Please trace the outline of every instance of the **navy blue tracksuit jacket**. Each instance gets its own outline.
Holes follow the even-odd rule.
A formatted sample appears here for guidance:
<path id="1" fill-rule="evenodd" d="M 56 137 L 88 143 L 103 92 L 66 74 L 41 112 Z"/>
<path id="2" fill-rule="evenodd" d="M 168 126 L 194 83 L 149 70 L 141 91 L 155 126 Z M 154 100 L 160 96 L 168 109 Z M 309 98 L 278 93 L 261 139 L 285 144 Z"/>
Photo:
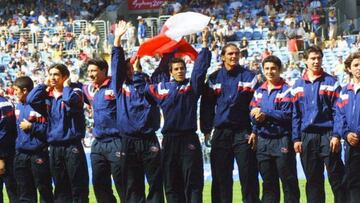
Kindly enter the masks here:
<path id="1" fill-rule="evenodd" d="M 197 128 L 197 101 L 202 93 L 203 85 L 207 70 L 210 65 L 211 57 L 211 51 L 204 47 L 200 52 L 194 66 L 192 73 L 191 79 L 187 79 L 181 82 L 173 81 L 149 85 L 147 89 L 148 94 L 155 100 L 162 110 L 164 118 L 164 125 L 162 131 L 163 134 L 175 132 L 195 132 Z"/>
<path id="2" fill-rule="evenodd" d="M 262 85 L 255 91 L 254 96 L 250 104 L 251 109 L 257 107 L 261 108 L 261 111 L 265 113 L 266 117 L 265 121 L 261 123 L 257 123 L 253 117 L 252 122 L 253 132 L 257 135 L 266 138 L 278 138 L 284 136 L 291 136 L 291 122 L 292 110 L 291 93 L 290 95 L 291 88 L 282 80 L 280 84 L 272 89 L 270 93 L 268 92 L 267 81 Z"/>
<path id="3" fill-rule="evenodd" d="M 16 140 L 16 150 L 36 151 L 40 150 L 47 146 L 47 142 L 46 141 L 47 137 L 46 133 L 47 127 L 47 120 L 46 115 L 42 115 L 34 110 L 30 105 L 22 103 L 18 103 L 15 108 L 16 122 L 18 136 Z M 24 119 L 28 120 L 32 125 L 30 131 L 26 132 L 22 130 L 19 126 Z"/>
<path id="4" fill-rule="evenodd" d="M 301 132 L 308 132 L 331 131 L 334 124 L 333 120 L 335 116 L 335 111 L 336 107 L 335 104 L 341 88 L 336 79 L 325 72 L 323 72 L 314 82 L 310 82 L 305 72 L 302 78 L 297 80 L 292 88 L 291 92 L 293 104 L 292 127 L 292 141 L 298 141 L 301 137 Z"/>
<path id="5" fill-rule="evenodd" d="M 9 102 L 5 97 L 0 96 L 0 158 L 5 158 L 9 156 L 14 154 L 14 148 L 16 136 L 17 135 L 16 128 L 16 122 L 13 103 Z"/>
<path id="6" fill-rule="evenodd" d="M 27 103 L 29 103 L 34 110 L 42 114 L 46 114 L 49 118 L 47 132 L 48 137 L 47 140 L 49 144 L 56 143 L 60 143 L 70 141 L 79 140 L 85 137 L 85 120 L 83 106 L 83 93 L 81 89 L 76 87 L 64 87 L 62 95 L 57 98 L 54 97 L 51 91 L 49 92 L 46 91 L 47 85 L 41 84 L 36 87 L 28 94 L 27 99 Z M 43 112 L 42 104 L 44 99 L 46 103 L 47 108 L 47 112 Z"/>
<path id="7" fill-rule="evenodd" d="M 93 111 L 94 124 L 92 134 L 93 132 L 94 137 L 101 140 L 105 140 L 111 137 L 116 137 L 119 133 L 116 122 L 116 96 L 111 86 L 112 81 L 111 78 L 107 78 L 98 88 L 95 88 L 94 84 L 88 85 L 83 85 L 83 92 L 86 97 L 85 101 L 88 101 L 89 104 L 91 104 Z"/>
<path id="8" fill-rule="evenodd" d="M 204 133 L 210 133 L 213 127 L 220 128 L 227 128 L 235 130 L 242 130 L 247 129 L 251 132 L 249 104 L 253 96 L 253 94 L 258 85 L 256 75 L 251 71 L 240 66 L 238 66 L 232 71 L 228 71 L 224 68 L 219 69 L 210 75 L 208 81 L 208 87 L 206 87 L 201 103 L 200 118 L 201 131 Z"/>

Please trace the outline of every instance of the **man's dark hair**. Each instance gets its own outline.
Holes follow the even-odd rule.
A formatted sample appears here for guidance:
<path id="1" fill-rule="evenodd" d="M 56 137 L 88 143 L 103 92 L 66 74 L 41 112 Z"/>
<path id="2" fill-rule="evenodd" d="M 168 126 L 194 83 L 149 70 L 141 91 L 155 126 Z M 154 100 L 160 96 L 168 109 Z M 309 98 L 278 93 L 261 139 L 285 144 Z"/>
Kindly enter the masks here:
<path id="1" fill-rule="evenodd" d="M 63 65 L 65 64 L 60 64 L 56 63 L 58 64 L 54 64 L 49 67 L 48 72 L 52 69 L 54 69 L 54 68 L 60 71 L 61 75 L 64 76 L 69 77 L 70 75 L 70 73 L 67 67 L 68 66 Z"/>
<path id="2" fill-rule="evenodd" d="M 321 48 L 318 46 L 311 46 L 305 50 L 304 55 L 304 59 L 308 59 L 309 54 L 312 53 L 318 53 L 322 56 L 320 57 L 323 57 L 323 53 Z"/>
<path id="3" fill-rule="evenodd" d="M 94 65 L 98 67 L 100 70 L 104 70 L 105 68 L 105 71 L 106 75 L 107 75 L 109 67 L 107 61 L 105 59 L 98 57 L 94 57 L 96 58 L 92 58 L 87 61 L 87 68 L 90 65 Z"/>
<path id="4" fill-rule="evenodd" d="M 345 66 L 345 71 L 351 78 L 352 74 L 347 70 L 351 68 L 351 64 L 354 59 L 360 59 L 360 52 L 354 52 L 356 53 L 351 53 L 346 59 L 344 62 Z"/>
<path id="5" fill-rule="evenodd" d="M 27 76 L 23 76 L 16 78 L 16 79 L 14 83 L 14 87 L 15 86 L 21 89 L 22 89 L 26 88 L 29 93 L 33 88 L 34 86 L 34 84 L 31 78 Z"/>
<path id="6" fill-rule="evenodd" d="M 268 62 L 274 63 L 279 69 L 281 72 L 282 68 L 282 63 L 280 59 L 277 56 L 271 55 L 267 57 L 262 61 L 262 67 L 264 67 L 264 64 Z"/>
<path id="7" fill-rule="evenodd" d="M 172 69 L 172 65 L 175 63 L 182 63 L 185 69 L 186 69 L 186 65 L 185 61 L 181 58 L 175 57 L 177 58 L 172 58 L 170 61 L 168 67 L 169 65 L 169 70 L 171 73 Z"/>
<path id="8" fill-rule="evenodd" d="M 221 56 L 224 56 L 227 48 L 229 47 L 233 47 L 237 48 L 239 52 L 240 52 L 240 51 L 237 45 L 233 43 L 229 43 L 227 44 L 222 48 L 221 52 Z"/>

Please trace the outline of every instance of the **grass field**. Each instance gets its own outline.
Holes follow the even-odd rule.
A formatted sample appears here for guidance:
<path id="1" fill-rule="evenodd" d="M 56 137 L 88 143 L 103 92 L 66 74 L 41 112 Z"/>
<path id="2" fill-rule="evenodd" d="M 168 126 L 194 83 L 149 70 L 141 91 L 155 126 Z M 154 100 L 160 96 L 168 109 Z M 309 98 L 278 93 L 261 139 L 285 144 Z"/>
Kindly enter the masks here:
<path id="1" fill-rule="evenodd" d="M 233 193 L 233 202 L 236 203 L 242 203 L 241 198 L 240 185 L 239 181 L 235 181 L 237 182 L 234 182 Z M 211 182 L 205 182 L 205 185 L 203 193 L 203 202 L 206 203 L 210 203 L 211 201 L 210 190 L 211 192 Z M 299 183 L 300 190 L 301 196 L 300 202 L 302 203 L 306 203 L 305 186 L 305 180 L 300 180 Z M 325 186 L 326 198 L 326 202 L 333 202 L 333 197 L 329 183 L 326 180 Z M 96 203 L 95 195 L 94 194 L 93 189 L 94 188 L 90 187 L 90 203 Z M 9 202 L 6 195 L 5 196 L 5 203 Z M 115 188 L 112 189 L 115 191 Z M 283 202 L 283 199 L 280 201 Z"/>

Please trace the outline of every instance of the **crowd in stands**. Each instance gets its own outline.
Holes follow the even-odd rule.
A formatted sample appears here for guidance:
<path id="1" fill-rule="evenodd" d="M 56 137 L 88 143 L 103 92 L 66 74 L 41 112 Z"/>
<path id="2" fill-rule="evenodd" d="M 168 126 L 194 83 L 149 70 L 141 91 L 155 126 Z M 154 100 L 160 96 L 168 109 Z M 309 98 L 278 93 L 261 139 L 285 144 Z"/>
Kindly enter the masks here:
<path id="1" fill-rule="evenodd" d="M 349 28 L 343 32 L 339 32 L 336 11 L 334 5 L 336 1 L 324 0 L 314 0 L 302 1 L 298 0 L 290 1 L 275 0 L 241 1 L 207 1 L 194 0 L 190 1 L 178 1 L 167 8 L 168 14 L 185 11 L 195 11 L 211 16 L 210 27 L 212 34 L 210 41 L 212 42 L 212 48 L 216 53 L 226 42 L 233 41 L 238 42 L 242 55 L 240 63 L 251 67 L 254 65 L 260 67 L 261 59 L 272 54 L 279 56 L 287 68 L 283 75 L 290 84 L 299 76 L 304 67 L 302 60 L 302 51 L 306 48 L 312 45 L 319 45 L 325 49 L 325 58 L 324 67 L 326 71 L 338 77 L 343 85 L 346 81 L 346 75 L 343 70 L 339 71 L 336 67 L 339 62 L 338 58 L 344 58 L 351 52 L 358 51 L 358 37 L 353 35 L 355 27 L 351 18 Z M 199 44 L 201 38 L 200 33 L 188 37 L 188 41 L 193 44 Z M 176 11 L 176 5 L 181 2 L 182 7 Z"/>
<path id="2" fill-rule="evenodd" d="M 90 24 L 81 30 L 76 35 L 74 26 L 81 26 L 76 24 L 75 20 L 91 20 L 105 9 L 111 2 L 104 0 L 93 0 L 75 1 L 62 0 L 60 1 L 6 1 L 1 3 L 0 14 L 0 69 L 1 78 L 0 83 L 3 88 L 8 89 L 16 76 L 23 75 L 31 75 L 36 82 L 40 82 L 44 77 L 46 68 L 52 63 L 65 63 L 73 71 L 75 79 L 79 74 L 80 68 L 84 61 L 93 56 L 98 51 L 100 38 L 95 26 Z"/>
<path id="3" fill-rule="evenodd" d="M 35 83 L 43 82 L 47 68 L 54 63 L 63 63 L 67 65 L 72 74 L 72 80 L 75 81 L 79 79 L 84 62 L 98 52 L 99 47 L 100 37 L 94 24 L 89 24 L 82 26 L 76 23 L 77 20 L 88 20 L 89 22 L 102 12 L 112 2 L 107 0 L 70 0 L 48 1 L 21 1 L 12 0 L 0 2 L 0 95 L 5 95 L 15 101 L 13 83 L 16 77 L 24 75 L 31 76 Z M 79 33 L 75 33 L 75 26 L 80 27 Z"/>
<path id="4" fill-rule="evenodd" d="M 230 0 L 226 1 L 214 0 L 185 0 L 169 1 L 165 0 L 159 10 L 159 15 L 171 15 L 185 11 L 193 11 L 202 13 L 211 17 L 209 28 L 212 34 L 209 38 L 214 55 L 211 68 L 215 70 L 221 63 L 219 51 L 224 44 L 230 41 L 235 41 L 241 50 L 240 64 L 258 73 L 261 79 L 261 60 L 267 56 L 272 55 L 278 56 L 286 66 L 282 76 L 291 84 L 300 76 L 304 66 L 301 60 L 302 50 L 311 45 L 320 45 L 324 48 L 324 66 L 327 72 L 337 76 L 341 83 L 345 84 L 347 80 L 344 70 L 343 60 L 350 52 L 357 51 L 360 46 L 360 36 L 344 36 L 340 34 L 335 10 L 332 6 L 335 1 L 327 0 L 295 0 L 291 1 L 281 0 L 244 0 L 240 1 Z M 72 80 L 76 81 L 80 78 L 85 78 L 83 66 L 84 62 L 98 52 L 100 45 L 100 36 L 95 25 L 90 24 L 75 34 L 74 29 L 77 20 L 85 20 L 89 22 L 114 1 L 107 0 L 70 0 L 48 1 L 25 1 L 19 4 L 19 1 L 12 0 L 0 3 L 0 93 L 9 96 L 13 95 L 12 82 L 19 75 L 30 75 L 35 82 L 41 82 L 46 78 L 45 73 L 48 66 L 54 62 L 65 63 L 72 72 Z M 125 35 L 123 45 L 130 56 L 136 49 L 136 25 L 129 21 L 132 26 Z M 201 41 L 201 32 L 187 37 L 187 39 L 194 47 L 199 48 Z M 144 58 L 145 72 L 153 70 L 158 60 L 151 58 Z M 349 29 L 344 33 L 353 35 L 354 25 L 352 20 Z M 110 27 L 110 32 L 106 39 L 108 44 L 112 44 L 112 35 Z"/>

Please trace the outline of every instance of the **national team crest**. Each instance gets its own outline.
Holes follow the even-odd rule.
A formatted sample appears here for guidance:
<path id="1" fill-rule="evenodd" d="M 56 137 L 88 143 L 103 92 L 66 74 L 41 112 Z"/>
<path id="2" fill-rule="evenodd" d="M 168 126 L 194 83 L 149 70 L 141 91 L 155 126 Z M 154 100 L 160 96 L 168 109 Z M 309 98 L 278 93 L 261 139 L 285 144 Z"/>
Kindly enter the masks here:
<path id="1" fill-rule="evenodd" d="M 44 163 L 44 160 L 40 158 L 39 158 L 35 160 L 36 163 L 40 165 Z"/>
<path id="2" fill-rule="evenodd" d="M 121 152 L 117 151 L 116 153 L 115 151 L 115 156 L 120 158 L 121 156 Z"/>
<path id="3" fill-rule="evenodd" d="M 151 152 L 158 152 L 160 150 L 159 147 L 155 146 L 151 146 L 150 149 Z"/>
<path id="4" fill-rule="evenodd" d="M 196 148 L 195 145 L 191 144 L 188 144 L 187 148 L 188 146 L 188 149 L 193 150 L 197 149 Z"/>
<path id="5" fill-rule="evenodd" d="M 80 153 L 79 152 L 78 148 L 74 147 L 73 149 L 72 147 L 72 152 L 76 154 Z"/>
<path id="6" fill-rule="evenodd" d="M 282 153 L 288 153 L 288 148 L 287 147 L 283 147 L 280 149 Z"/>

